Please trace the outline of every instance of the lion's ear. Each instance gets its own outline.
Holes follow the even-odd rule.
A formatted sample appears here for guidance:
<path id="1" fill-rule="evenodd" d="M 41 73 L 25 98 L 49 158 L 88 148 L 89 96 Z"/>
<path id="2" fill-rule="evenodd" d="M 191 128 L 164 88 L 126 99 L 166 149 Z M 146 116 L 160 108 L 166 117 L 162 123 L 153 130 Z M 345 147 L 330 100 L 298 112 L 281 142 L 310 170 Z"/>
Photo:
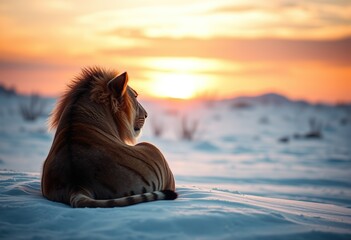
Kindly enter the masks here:
<path id="1" fill-rule="evenodd" d="M 128 78 L 127 72 L 125 72 L 121 74 L 112 79 L 108 82 L 108 87 L 111 92 L 118 98 L 124 95 L 125 93 L 127 88 Z"/>

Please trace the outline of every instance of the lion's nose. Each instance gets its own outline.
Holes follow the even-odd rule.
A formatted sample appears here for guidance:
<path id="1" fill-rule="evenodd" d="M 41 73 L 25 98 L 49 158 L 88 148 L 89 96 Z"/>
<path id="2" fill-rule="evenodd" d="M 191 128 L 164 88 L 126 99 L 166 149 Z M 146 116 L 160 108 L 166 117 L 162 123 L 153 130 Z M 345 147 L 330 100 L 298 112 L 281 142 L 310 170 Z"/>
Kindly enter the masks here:
<path id="1" fill-rule="evenodd" d="M 148 116 L 148 114 L 145 110 L 145 120 Z"/>

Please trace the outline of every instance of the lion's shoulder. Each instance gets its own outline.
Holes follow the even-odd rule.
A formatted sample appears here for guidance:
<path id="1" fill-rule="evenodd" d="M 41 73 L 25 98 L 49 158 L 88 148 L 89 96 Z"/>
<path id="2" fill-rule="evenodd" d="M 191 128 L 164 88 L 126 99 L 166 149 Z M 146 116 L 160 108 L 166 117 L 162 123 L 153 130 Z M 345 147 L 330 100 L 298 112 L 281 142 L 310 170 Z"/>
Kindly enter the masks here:
<path id="1" fill-rule="evenodd" d="M 158 155 L 163 157 L 163 155 L 160 150 L 159 148 L 158 148 L 154 145 L 150 143 L 146 142 L 141 142 L 137 144 L 133 147 L 138 151 L 140 151 L 145 153 L 149 155 L 149 154 L 154 155 Z"/>

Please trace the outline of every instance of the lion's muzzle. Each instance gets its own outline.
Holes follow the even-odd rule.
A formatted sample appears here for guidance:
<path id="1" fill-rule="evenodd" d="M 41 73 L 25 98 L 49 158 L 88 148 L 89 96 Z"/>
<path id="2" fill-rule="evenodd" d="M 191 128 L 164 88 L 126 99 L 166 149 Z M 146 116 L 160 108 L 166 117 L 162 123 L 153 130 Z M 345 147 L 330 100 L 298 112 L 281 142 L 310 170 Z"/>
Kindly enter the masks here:
<path id="1" fill-rule="evenodd" d="M 140 131 L 142 127 L 143 127 L 145 122 L 145 118 L 140 118 L 136 121 L 134 129 L 136 131 Z"/>

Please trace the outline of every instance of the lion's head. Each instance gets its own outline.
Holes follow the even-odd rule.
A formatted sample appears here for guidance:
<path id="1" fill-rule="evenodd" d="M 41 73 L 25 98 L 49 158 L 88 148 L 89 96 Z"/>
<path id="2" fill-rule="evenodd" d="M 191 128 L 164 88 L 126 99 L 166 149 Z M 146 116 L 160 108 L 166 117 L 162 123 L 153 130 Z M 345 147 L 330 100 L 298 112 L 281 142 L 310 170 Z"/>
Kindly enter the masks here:
<path id="1" fill-rule="evenodd" d="M 80 101 L 80 105 L 84 105 L 85 111 L 80 111 L 80 114 L 87 114 L 87 119 L 93 119 L 97 122 L 106 121 L 104 114 L 109 111 L 111 112 L 118 131 L 117 131 L 121 140 L 128 144 L 135 144 L 136 139 L 139 135 L 147 117 L 147 112 L 137 100 L 137 92 L 128 86 L 128 77 L 127 73 L 117 74 L 113 71 L 107 71 L 100 68 L 85 68 L 79 78 L 78 76 L 54 110 L 51 119 L 51 127 L 53 128 L 57 127 L 62 120 L 61 117 L 64 113 L 67 107 L 72 109 L 77 103 L 77 98 L 86 99 Z"/>
<path id="2" fill-rule="evenodd" d="M 137 100 L 138 94 L 135 90 L 128 86 L 128 76 L 126 71 L 110 80 L 107 84 L 107 87 L 110 94 L 110 103 L 113 111 L 119 123 L 124 123 L 122 124 L 117 124 L 120 128 L 118 132 L 126 134 L 122 134 L 122 138 L 128 142 L 128 139 L 131 143 L 135 143 L 135 139 L 140 135 L 142 127 L 144 126 L 145 119 L 147 118 L 147 112 Z M 92 93 L 92 97 L 94 100 L 94 96 Z"/>

